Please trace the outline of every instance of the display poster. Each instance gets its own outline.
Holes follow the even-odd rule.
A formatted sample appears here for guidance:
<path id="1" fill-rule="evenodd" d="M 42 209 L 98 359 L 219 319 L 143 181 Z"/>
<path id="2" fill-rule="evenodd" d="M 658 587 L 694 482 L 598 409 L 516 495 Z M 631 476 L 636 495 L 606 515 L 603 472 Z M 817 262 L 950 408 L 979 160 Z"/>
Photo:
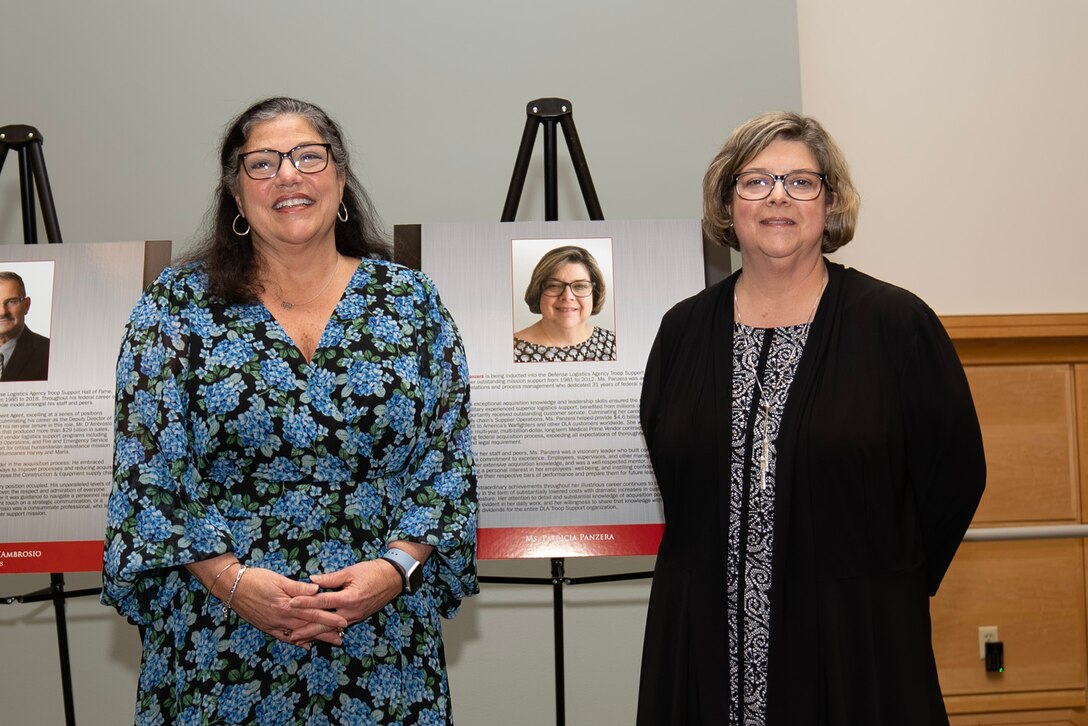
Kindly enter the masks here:
<path id="1" fill-rule="evenodd" d="M 473 446 L 479 481 L 479 557 L 485 559 L 655 554 L 663 528 L 661 504 L 638 421 L 638 403 L 645 364 L 662 315 L 674 304 L 704 288 L 703 244 L 699 220 L 607 221 L 421 225 L 420 266 L 435 281 L 463 336 L 471 375 Z M 515 332 L 528 330 L 548 312 L 531 282 L 545 278 L 561 247 L 575 247 L 589 255 L 595 268 L 590 275 L 604 292 L 587 319 L 602 343 L 590 347 L 588 358 L 603 353 L 608 360 L 560 360 L 548 346 L 528 346 L 515 340 Z"/>
<path id="2" fill-rule="evenodd" d="M 118 243 L 26 245 L 0 245 L 0 386 L 0 574 L 97 571 L 101 569 L 106 502 L 111 487 L 115 366 L 124 326 L 143 288 L 169 262 L 169 241 Z"/>

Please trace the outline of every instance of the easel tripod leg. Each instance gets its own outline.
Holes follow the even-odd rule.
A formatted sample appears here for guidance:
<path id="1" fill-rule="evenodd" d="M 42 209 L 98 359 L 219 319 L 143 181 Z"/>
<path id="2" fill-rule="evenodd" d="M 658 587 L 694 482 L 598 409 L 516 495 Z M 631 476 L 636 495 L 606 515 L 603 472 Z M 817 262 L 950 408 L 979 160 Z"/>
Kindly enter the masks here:
<path id="1" fill-rule="evenodd" d="M 52 573 L 50 589 L 54 606 L 57 630 L 65 717 L 66 726 L 75 726 L 73 688 L 66 623 L 64 581 L 63 573 Z"/>
<path id="2" fill-rule="evenodd" d="M 557 726 L 565 726 L 565 688 L 564 655 L 563 608 L 564 558 L 553 558 L 551 562 L 552 568 L 554 637 L 555 647 L 556 709 L 556 720 Z"/>

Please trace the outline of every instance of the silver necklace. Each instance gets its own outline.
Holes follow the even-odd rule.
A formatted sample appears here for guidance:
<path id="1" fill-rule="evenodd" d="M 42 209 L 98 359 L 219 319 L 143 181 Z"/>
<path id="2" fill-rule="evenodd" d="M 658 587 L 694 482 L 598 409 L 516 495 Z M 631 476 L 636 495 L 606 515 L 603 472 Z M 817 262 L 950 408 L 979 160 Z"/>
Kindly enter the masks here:
<path id="1" fill-rule="evenodd" d="M 338 252 L 335 263 L 329 276 L 319 290 L 311 297 L 304 301 L 296 303 L 292 303 L 281 296 L 283 292 L 282 287 L 280 287 L 281 295 L 279 301 L 280 306 L 286 310 L 291 310 L 297 307 L 304 306 L 316 300 L 330 285 L 337 271 L 341 257 Z"/>
<path id="2" fill-rule="evenodd" d="M 758 390 L 763 407 L 763 416 L 761 430 L 761 448 L 758 462 L 760 474 L 760 490 L 764 491 L 766 487 L 766 477 L 769 467 L 769 453 L 770 441 L 769 432 L 770 408 L 773 401 L 785 376 L 779 376 L 771 390 L 770 395 L 766 395 L 764 387 L 758 376 L 757 371 L 753 369 L 752 376 Z M 826 271 L 820 289 L 805 326 L 809 326 L 812 322 L 828 280 Z M 742 325 L 736 288 L 735 285 L 734 290 L 734 306 L 736 322 Z"/>

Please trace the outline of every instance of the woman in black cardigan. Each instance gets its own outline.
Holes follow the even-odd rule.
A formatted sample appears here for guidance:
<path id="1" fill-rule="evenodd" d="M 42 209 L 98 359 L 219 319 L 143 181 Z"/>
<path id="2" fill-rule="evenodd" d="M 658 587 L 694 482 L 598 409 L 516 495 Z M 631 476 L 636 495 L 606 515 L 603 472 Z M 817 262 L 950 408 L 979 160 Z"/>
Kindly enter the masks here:
<path id="1" fill-rule="evenodd" d="M 706 234 L 741 251 L 742 271 L 676 306 L 665 315 L 648 362 L 642 395 L 641 422 L 665 508 L 666 530 L 658 554 L 648 616 L 638 711 L 639 726 L 734 724 L 748 726 L 926 726 L 947 723 L 930 640 L 929 597 L 935 593 L 981 498 L 986 473 L 980 431 L 963 368 L 937 316 L 914 294 L 823 259 L 853 237 L 859 201 L 839 148 L 815 120 L 786 112 L 759 115 L 736 130 L 713 161 L 704 180 Z"/>

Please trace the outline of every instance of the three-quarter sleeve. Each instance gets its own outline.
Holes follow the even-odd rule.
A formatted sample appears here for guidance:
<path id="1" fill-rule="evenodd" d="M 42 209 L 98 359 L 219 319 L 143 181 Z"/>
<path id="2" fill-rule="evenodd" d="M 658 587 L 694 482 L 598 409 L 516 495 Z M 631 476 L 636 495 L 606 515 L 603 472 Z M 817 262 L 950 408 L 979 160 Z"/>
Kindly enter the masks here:
<path id="1" fill-rule="evenodd" d="M 401 505 L 389 536 L 390 541 L 403 540 L 432 545 L 435 549 L 423 570 L 435 588 L 438 612 L 448 618 L 455 613 L 462 599 L 478 591 L 476 570 L 477 518 L 476 479 L 471 449 L 469 378 L 464 348 L 452 318 L 441 302 L 432 282 L 424 275 L 417 273 L 416 305 L 423 322 L 416 332 L 420 379 L 423 392 L 423 425 L 412 453 Z"/>
<path id="2" fill-rule="evenodd" d="M 188 346 L 194 323 L 199 324 L 200 308 L 190 307 L 190 292 L 177 278 L 174 270 L 167 269 L 139 300 L 127 325 L 117 364 L 113 485 L 107 508 L 102 601 L 138 624 L 155 616 L 156 600 L 170 594 L 161 592 L 174 568 L 224 553 L 230 548 L 230 533 L 220 513 L 202 503 L 199 494 L 202 484 L 195 460 L 200 436 L 190 428 L 187 380 L 190 369 Z"/>

